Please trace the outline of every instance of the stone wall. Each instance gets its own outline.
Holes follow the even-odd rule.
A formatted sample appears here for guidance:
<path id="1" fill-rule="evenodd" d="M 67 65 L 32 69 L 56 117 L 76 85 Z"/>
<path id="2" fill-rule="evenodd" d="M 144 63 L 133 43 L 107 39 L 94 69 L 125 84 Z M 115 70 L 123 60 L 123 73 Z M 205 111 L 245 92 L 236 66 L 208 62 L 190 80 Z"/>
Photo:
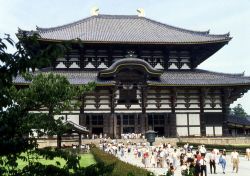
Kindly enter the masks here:
<path id="1" fill-rule="evenodd" d="M 180 142 L 178 141 L 184 142 L 191 143 L 210 144 L 215 144 L 226 145 L 231 144 L 229 145 L 242 144 L 249 144 L 250 146 L 250 137 L 236 137 L 238 138 L 232 137 L 227 137 L 219 138 L 221 137 L 212 138 L 202 137 L 200 138 L 156 138 L 156 140 L 154 143 L 154 145 L 158 145 L 162 143 L 169 143 L 172 145 L 176 145 L 176 142 Z M 39 148 L 48 147 L 48 146 L 55 147 L 56 147 L 57 144 L 56 139 L 40 139 L 42 140 L 38 140 Z M 78 145 L 78 140 L 76 139 L 74 140 L 63 140 L 62 143 L 62 147 L 63 145 L 67 146 Z M 92 143 L 98 145 L 100 141 L 100 139 L 83 139 L 82 142 L 82 144 L 90 144 Z M 146 142 L 146 140 L 144 139 L 129 139 L 129 141 L 131 141 L 135 143 L 142 142 Z M 120 139 L 119 139 L 116 141 L 127 143 L 128 140 Z"/>

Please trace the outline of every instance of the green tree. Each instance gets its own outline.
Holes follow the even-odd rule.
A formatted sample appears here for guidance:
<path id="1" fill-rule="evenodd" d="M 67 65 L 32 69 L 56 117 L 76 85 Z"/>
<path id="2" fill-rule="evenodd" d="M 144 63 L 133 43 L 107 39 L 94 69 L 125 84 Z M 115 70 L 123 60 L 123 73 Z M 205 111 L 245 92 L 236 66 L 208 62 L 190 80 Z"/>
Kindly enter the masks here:
<path id="1" fill-rule="evenodd" d="M 40 68 L 47 66 L 56 58 L 64 54 L 68 47 L 66 44 L 56 44 L 46 47 L 42 46 L 37 39 L 40 36 L 27 36 L 24 34 L 18 43 L 15 44 L 8 35 L 4 38 L 0 38 L 0 150 L 0 175 L 74 175 L 69 169 L 73 169 L 76 174 L 78 169 L 85 170 L 79 167 L 79 157 L 63 150 L 47 149 L 37 149 L 37 144 L 35 140 L 27 135 L 33 133 L 32 129 L 40 130 L 39 135 L 48 134 L 61 134 L 66 128 L 60 119 L 54 120 L 54 114 L 59 114 L 63 109 L 74 108 L 75 104 L 71 102 L 72 98 L 76 98 L 81 93 L 93 88 L 93 84 L 86 86 L 71 86 L 66 78 L 56 75 L 38 75 L 34 77 L 27 76 L 27 71 L 31 69 Z M 49 165 L 44 165 L 30 158 L 30 154 L 50 159 L 57 157 L 65 158 L 66 163 L 64 167 Z M 31 78 L 32 82 L 27 88 L 21 89 L 17 89 L 13 84 L 13 78 L 18 74 L 23 74 L 27 78 Z M 49 113 L 43 113 L 39 114 L 29 113 L 30 110 L 39 109 L 44 107 L 49 109 Z M 17 159 L 21 159 L 29 163 L 22 169 L 17 168 Z M 15 48 L 17 52 L 10 53 L 6 50 L 9 44 Z M 26 156 L 20 155 L 25 152 Z"/>
<path id="2" fill-rule="evenodd" d="M 243 108 L 241 104 L 236 104 L 238 105 L 232 108 L 233 112 L 234 115 L 238 117 L 243 117 L 244 118 L 248 116 L 248 115 Z"/>

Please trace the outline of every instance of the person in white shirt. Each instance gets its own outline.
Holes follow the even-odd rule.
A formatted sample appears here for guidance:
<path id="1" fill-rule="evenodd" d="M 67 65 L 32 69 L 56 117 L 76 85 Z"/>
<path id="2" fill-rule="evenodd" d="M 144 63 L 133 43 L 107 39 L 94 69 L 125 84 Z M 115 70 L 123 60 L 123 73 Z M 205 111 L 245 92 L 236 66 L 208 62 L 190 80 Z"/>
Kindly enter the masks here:
<path id="1" fill-rule="evenodd" d="M 250 158 L 250 148 L 247 148 L 246 151 L 246 158 L 249 162 Z"/>
<path id="2" fill-rule="evenodd" d="M 206 152 L 206 149 L 204 145 L 203 144 L 200 148 L 200 152 L 202 156 L 205 156 Z"/>
<path id="3" fill-rule="evenodd" d="M 234 148 L 234 150 L 231 154 L 231 161 L 233 165 L 233 172 L 235 169 L 237 174 L 238 173 L 239 161 L 239 154 Z"/>
<path id="4" fill-rule="evenodd" d="M 203 176 L 203 172 L 205 175 L 206 176 L 207 176 L 207 168 L 206 163 L 207 165 L 207 158 L 206 160 L 205 156 L 201 156 L 201 158 L 199 162 L 200 162 L 200 167 L 201 171 L 200 169 L 201 173 L 201 176 Z"/>
<path id="5" fill-rule="evenodd" d="M 216 174 L 216 161 L 215 163 L 216 159 L 216 155 L 217 155 L 214 150 L 210 153 L 209 158 L 210 172 L 212 175 L 212 170 L 214 170 L 214 174 Z"/>

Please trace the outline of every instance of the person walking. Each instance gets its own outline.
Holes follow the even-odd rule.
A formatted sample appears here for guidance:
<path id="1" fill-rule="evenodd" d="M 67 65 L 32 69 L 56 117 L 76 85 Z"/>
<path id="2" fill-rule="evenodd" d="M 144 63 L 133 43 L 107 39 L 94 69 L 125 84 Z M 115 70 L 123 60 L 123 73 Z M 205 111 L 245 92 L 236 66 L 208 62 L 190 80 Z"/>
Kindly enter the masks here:
<path id="1" fill-rule="evenodd" d="M 202 176 L 203 176 L 203 172 L 204 174 L 204 176 L 207 176 L 207 166 L 206 165 L 207 161 L 204 155 L 202 155 L 200 161 L 200 167 L 201 171 L 200 169 L 201 175 Z"/>
<path id="2" fill-rule="evenodd" d="M 219 164 L 220 164 L 222 168 L 223 174 L 225 174 L 226 160 L 226 153 L 222 151 L 219 158 Z"/>
<path id="3" fill-rule="evenodd" d="M 214 174 L 216 174 L 216 161 L 215 163 L 216 158 L 216 154 L 214 150 L 210 153 L 209 158 L 210 172 L 210 174 L 212 174 L 212 170 L 214 170 Z"/>
<path id="4" fill-rule="evenodd" d="M 250 148 L 247 148 L 246 151 L 246 158 L 249 162 L 250 158 Z"/>
<path id="5" fill-rule="evenodd" d="M 233 165 L 233 173 L 235 169 L 237 174 L 238 173 L 239 165 L 239 154 L 234 148 L 234 150 L 231 154 L 231 161 Z"/>

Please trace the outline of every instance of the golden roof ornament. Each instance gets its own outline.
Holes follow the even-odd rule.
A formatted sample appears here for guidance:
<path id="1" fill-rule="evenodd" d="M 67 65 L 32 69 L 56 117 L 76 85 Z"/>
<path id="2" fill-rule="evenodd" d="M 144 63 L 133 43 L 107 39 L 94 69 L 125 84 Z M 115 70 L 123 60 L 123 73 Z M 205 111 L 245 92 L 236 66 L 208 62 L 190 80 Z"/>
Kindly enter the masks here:
<path id="1" fill-rule="evenodd" d="M 138 17 L 145 17 L 145 10 L 143 8 L 139 8 L 137 9 L 138 15 Z"/>
<path id="2" fill-rule="evenodd" d="M 99 8 L 96 6 L 95 6 L 91 8 L 91 16 L 98 16 L 99 14 Z"/>

